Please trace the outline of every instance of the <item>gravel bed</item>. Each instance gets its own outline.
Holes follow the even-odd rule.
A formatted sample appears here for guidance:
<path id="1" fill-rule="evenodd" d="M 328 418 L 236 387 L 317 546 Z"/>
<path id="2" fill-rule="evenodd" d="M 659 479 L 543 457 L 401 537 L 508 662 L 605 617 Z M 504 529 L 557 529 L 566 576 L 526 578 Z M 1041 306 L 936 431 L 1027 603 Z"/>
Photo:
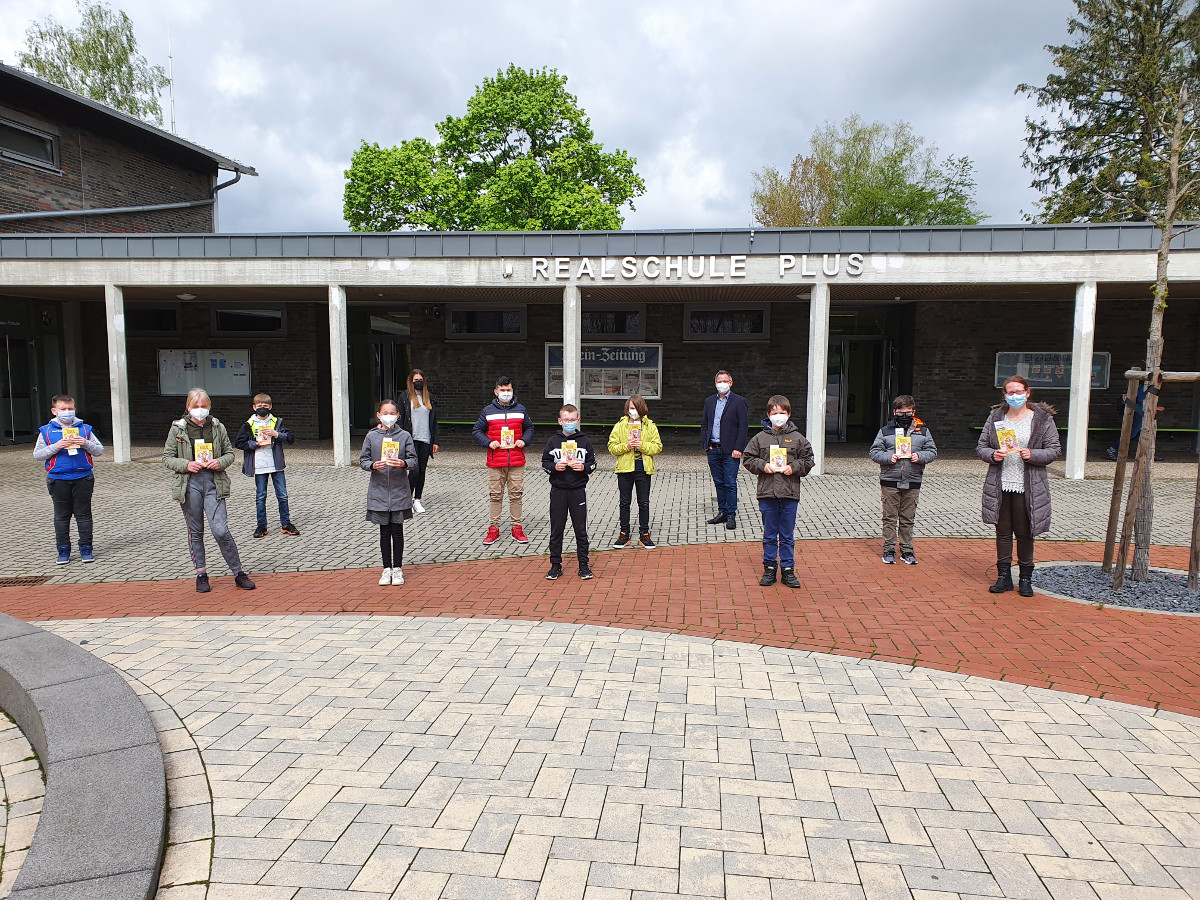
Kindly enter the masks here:
<path id="1" fill-rule="evenodd" d="M 1112 589 L 1113 576 L 1102 572 L 1099 566 L 1063 565 L 1057 566 L 1037 567 L 1032 580 L 1035 588 L 1090 602 L 1102 602 L 1131 608 L 1180 613 L 1200 613 L 1200 591 L 1188 591 L 1186 575 L 1151 569 L 1149 582 L 1135 583 L 1127 577 L 1124 588 L 1117 592 Z"/>

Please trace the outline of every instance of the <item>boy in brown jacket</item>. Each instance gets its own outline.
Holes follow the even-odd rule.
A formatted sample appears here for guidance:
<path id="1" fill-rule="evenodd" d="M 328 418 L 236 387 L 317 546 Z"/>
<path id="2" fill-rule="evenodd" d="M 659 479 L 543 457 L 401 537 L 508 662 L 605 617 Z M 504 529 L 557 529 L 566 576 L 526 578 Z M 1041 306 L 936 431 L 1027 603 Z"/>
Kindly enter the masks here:
<path id="1" fill-rule="evenodd" d="M 790 419 L 791 402 L 783 395 L 774 395 L 768 402 L 768 418 L 762 421 L 763 430 L 750 439 L 743 452 L 743 464 L 748 471 L 758 476 L 757 496 L 763 521 L 763 558 L 764 572 L 759 585 L 769 586 L 775 583 L 780 567 L 782 571 L 779 579 L 788 588 L 800 588 L 800 583 L 794 573 L 794 531 L 800 495 L 800 479 L 808 474 L 815 462 L 811 445 Z"/>

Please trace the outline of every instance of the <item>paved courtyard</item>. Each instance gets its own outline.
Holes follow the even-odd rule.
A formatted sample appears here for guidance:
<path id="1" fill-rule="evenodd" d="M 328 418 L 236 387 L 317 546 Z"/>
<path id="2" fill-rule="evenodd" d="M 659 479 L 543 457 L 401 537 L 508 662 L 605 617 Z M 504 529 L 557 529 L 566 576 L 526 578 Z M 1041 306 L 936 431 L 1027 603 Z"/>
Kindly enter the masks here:
<path id="1" fill-rule="evenodd" d="M 23 446 L 0 451 L 0 482 L 6 507 L 7 537 L 0 545 L 0 576 L 47 576 L 55 583 L 183 578 L 191 575 L 183 517 L 169 495 L 169 476 L 152 448 L 139 448 L 133 464 L 100 463 L 94 500 L 96 564 L 55 567 L 51 507 L 43 476 Z M 291 509 L 301 537 L 280 535 L 274 494 L 268 495 L 269 536 L 253 540 L 255 523 L 253 481 L 232 470 L 233 492 L 228 503 L 230 522 L 245 566 L 251 573 L 332 570 L 378 566 L 378 529 L 365 521 L 366 472 L 317 464 L 328 458 L 320 449 L 301 452 L 287 470 Z M 480 543 L 487 524 L 487 474 L 478 451 L 456 450 L 439 453 L 424 490 L 428 512 L 405 525 L 405 562 L 410 565 L 504 556 L 546 554 L 548 541 L 548 482 L 540 467 L 527 467 L 524 521 L 530 544 L 519 546 L 506 533 L 490 549 Z M 716 512 L 713 487 L 702 454 L 679 454 L 665 460 L 652 482 L 652 535 L 660 545 L 693 545 L 762 539 L 752 475 L 741 473 L 739 527 L 732 532 L 703 522 Z M 830 470 L 858 473 L 813 477 L 805 481 L 796 534 L 799 539 L 867 538 L 879 535 L 879 485 L 872 464 L 857 457 L 831 459 Z M 932 466 L 919 508 L 918 536 L 990 538 L 994 530 L 980 522 L 982 465 L 961 454 Z M 1049 540 L 1103 540 L 1112 481 L 1098 478 L 1076 481 L 1053 479 L 1054 524 Z M 1186 544 L 1190 537 L 1195 473 L 1195 461 L 1159 465 L 1154 539 L 1157 544 Z M 616 535 L 619 520 L 616 477 L 607 469 L 594 475 L 589 486 L 589 525 L 594 548 L 605 549 Z M 210 535 L 205 543 L 213 573 L 226 571 Z M 1111 472 L 1112 463 L 1094 463 L 1095 472 Z"/>
<path id="2" fill-rule="evenodd" d="M 1200 896 L 1200 720 L 967 676 L 698 638 L 575 625 L 447 619 L 340 616 L 128 619 L 51 623 L 52 630 L 91 649 L 151 692 L 171 775 L 172 839 L 159 900 L 362 900 L 392 898 L 651 900 L 663 898 L 945 900 L 987 897 L 1146 900 Z"/>

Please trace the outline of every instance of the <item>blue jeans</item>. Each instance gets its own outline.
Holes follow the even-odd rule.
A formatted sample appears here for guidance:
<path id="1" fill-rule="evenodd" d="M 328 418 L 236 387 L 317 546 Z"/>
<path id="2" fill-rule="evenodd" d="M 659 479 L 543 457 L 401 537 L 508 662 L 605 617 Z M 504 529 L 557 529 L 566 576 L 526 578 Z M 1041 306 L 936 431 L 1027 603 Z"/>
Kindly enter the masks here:
<path id="1" fill-rule="evenodd" d="M 735 516 L 737 509 L 737 476 L 740 462 L 721 449 L 711 447 L 706 451 L 711 474 L 716 488 L 718 511 L 729 516 Z"/>
<path id="2" fill-rule="evenodd" d="M 266 510 L 266 501 L 268 478 L 272 481 L 276 498 L 278 502 L 280 523 L 281 526 L 290 524 L 290 518 L 285 476 L 283 470 L 272 473 L 260 474 L 255 474 L 257 524 L 259 529 L 266 529 L 267 525 Z"/>
<path id="3" fill-rule="evenodd" d="M 777 557 L 781 568 L 792 568 L 794 564 L 794 533 L 799 501 L 786 499 L 759 499 L 759 506 L 763 522 L 763 557 L 764 565 L 775 565 Z"/>

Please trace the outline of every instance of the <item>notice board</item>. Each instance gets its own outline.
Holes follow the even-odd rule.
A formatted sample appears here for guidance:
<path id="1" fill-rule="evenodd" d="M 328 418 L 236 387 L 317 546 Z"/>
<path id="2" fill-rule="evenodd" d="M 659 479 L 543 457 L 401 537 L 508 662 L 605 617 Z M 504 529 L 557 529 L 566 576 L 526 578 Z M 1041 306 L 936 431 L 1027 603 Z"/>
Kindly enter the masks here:
<path id="1" fill-rule="evenodd" d="M 640 393 L 645 399 L 661 399 L 662 367 L 662 345 L 642 343 L 634 344 L 604 344 L 590 343 L 581 345 L 581 375 L 580 396 L 584 399 L 619 399 Z M 564 353 L 562 344 L 545 344 L 545 397 L 555 399 L 563 397 L 563 365 Z"/>
<path id="2" fill-rule="evenodd" d="M 184 396 L 193 388 L 203 388 L 212 396 L 251 396 L 250 361 L 250 351 L 245 349 L 223 350 L 194 349 L 160 350 L 158 351 L 159 393 L 163 396 Z"/>

